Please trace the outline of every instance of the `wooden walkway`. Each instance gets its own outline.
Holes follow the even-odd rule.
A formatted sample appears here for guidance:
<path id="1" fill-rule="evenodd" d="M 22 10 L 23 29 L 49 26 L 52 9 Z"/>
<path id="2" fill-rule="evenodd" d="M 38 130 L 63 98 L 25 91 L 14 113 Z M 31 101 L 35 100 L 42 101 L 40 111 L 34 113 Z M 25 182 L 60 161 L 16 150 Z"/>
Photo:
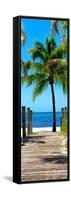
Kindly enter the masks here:
<path id="1" fill-rule="evenodd" d="M 44 135 L 45 136 L 39 134 L 39 136 L 36 135 L 27 137 L 24 139 L 24 143 L 21 147 L 21 181 L 25 182 L 30 181 L 50 180 L 65 179 L 67 179 L 67 152 L 65 148 L 62 144 L 62 137 L 57 134 L 59 133 L 48 133 Z"/>

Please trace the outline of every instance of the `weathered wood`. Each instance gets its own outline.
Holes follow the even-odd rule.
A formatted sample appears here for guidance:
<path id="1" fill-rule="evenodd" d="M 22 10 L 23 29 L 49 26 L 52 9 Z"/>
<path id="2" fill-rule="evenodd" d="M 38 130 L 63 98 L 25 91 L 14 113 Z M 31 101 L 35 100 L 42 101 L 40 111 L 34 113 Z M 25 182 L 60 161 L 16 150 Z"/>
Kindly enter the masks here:
<path id="1" fill-rule="evenodd" d="M 60 125 L 62 131 L 62 115 L 60 118 Z"/>
<path id="2" fill-rule="evenodd" d="M 49 136 L 47 132 L 47 135 L 41 136 L 42 135 L 38 136 L 39 135 L 35 136 L 36 135 L 27 137 L 24 140 L 24 144 L 25 145 L 21 146 L 21 181 L 27 181 L 52 180 L 63 179 L 67 179 L 67 149 L 65 152 L 64 148 L 66 148 L 62 145 L 63 137 L 58 135 L 58 133 L 54 134 L 51 134 L 51 132 Z"/>
<path id="3" fill-rule="evenodd" d="M 23 135 L 23 139 L 26 135 L 26 107 L 24 105 L 22 108 L 22 123 Z"/>
<path id="4" fill-rule="evenodd" d="M 65 120 L 67 117 L 67 107 L 65 107 Z"/>
<path id="5" fill-rule="evenodd" d="M 27 131 L 28 135 L 32 134 L 32 109 L 31 111 L 29 107 L 27 108 L 28 116 L 28 126 Z"/>
<path id="6" fill-rule="evenodd" d="M 64 119 L 64 108 L 62 108 L 62 119 Z"/>
<path id="7" fill-rule="evenodd" d="M 30 110 L 30 117 L 29 122 L 30 132 L 32 135 L 32 110 Z"/>
<path id="8" fill-rule="evenodd" d="M 60 123 L 61 131 L 62 129 L 63 121 L 67 119 L 67 107 L 65 107 L 61 109 L 61 114 Z"/>
<path id="9" fill-rule="evenodd" d="M 28 122 L 27 133 L 29 136 L 30 132 L 30 108 L 28 106 L 27 110 L 28 118 Z"/>

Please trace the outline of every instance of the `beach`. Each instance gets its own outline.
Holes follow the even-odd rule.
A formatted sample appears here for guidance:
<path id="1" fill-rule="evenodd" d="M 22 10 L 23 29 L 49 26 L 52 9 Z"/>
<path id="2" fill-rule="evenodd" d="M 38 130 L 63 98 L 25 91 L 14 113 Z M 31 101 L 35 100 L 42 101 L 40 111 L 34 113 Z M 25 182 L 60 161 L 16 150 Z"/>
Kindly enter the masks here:
<path id="1" fill-rule="evenodd" d="M 33 132 L 29 135 L 37 134 L 37 135 L 41 134 L 46 135 L 44 134 L 48 134 L 49 131 L 49 134 L 54 132 L 52 132 L 52 127 L 39 127 L 41 128 L 38 127 L 34 128 L 33 126 L 32 131 Z M 23 136 L 23 129 L 21 127 L 21 139 Z M 56 127 L 56 131 L 59 132 L 60 132 L 60 127 Z M 26 130 L 26 137 L 28 135 L 27 132 L 27 127 Z"/>
<path id="2" fill-rule="evenodd" d="M 49 132 L 52 132 L 53 120 L 53 113 L 51 112 L 33 112 L 32 115 L 32 133 L 30 134 L 36 134 L 34 133 L 38 134 L 42 133 L 40 134 L 45 134 Z M 60 112 L 56 112 L 56 131 L 59 132 L 60 130 L 60 121 L 61 113 Z M 28 120 L 28 116 L 26 111 L 26 136 L 27 134 Z M 22 114 L 21 117 L 21 138 L 23 136 L 22 129 Z"/>
<path id="3" fill-rule="evenodd" d="M 49 133 L 47 132 L 52 132 L 52 127 L 39 127 L 41 128 L 37 127 L 38 128 L 32 128 L 32 133 L 31 134 L 35 133 L 33 134 L 37 133 L 38 135 L 39 133 L 44 134 Z M 59 132 L 60 132 L 60 127 L 56 127 L 56 131 Z M 23 136 L 23 131 L 21 127 L 21 139 Z M 26 129 L 26 135 L 27 133 L 27 127 Z"/>

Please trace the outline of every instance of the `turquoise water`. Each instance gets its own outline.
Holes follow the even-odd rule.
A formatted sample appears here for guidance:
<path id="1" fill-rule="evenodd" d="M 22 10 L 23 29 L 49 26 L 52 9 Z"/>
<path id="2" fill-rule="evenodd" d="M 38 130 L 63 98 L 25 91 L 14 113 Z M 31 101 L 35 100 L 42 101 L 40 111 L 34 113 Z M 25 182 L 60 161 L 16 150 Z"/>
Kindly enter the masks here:
<path id="1" fill-rule="evenodd" d="M 37 127 L 52 127 L 53 123 L 53 113 L 51 112 L 33 112 L 32 117 L 32 125 L 34 128 Z M 56 126 L 59 127 L 60 126 L 60 122 L 61 112 L 56 112 Z M 28 122 L 27 117 L 28 119 L 27 114 L 26 112 L 26 128 L 28 124 Z"/>

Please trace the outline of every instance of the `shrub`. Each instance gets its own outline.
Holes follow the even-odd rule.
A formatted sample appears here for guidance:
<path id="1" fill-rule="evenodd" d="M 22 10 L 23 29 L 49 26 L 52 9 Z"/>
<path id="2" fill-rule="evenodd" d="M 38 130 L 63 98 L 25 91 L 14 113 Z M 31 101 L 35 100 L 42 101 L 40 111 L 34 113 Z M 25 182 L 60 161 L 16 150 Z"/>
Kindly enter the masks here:
<path id="1" fill-rule="evenodd" d="M 67 135 L 67 119 L 63 119 L 62 121 L 62 125 L 60 133 L 61 134 L 65 136 Z"/>

